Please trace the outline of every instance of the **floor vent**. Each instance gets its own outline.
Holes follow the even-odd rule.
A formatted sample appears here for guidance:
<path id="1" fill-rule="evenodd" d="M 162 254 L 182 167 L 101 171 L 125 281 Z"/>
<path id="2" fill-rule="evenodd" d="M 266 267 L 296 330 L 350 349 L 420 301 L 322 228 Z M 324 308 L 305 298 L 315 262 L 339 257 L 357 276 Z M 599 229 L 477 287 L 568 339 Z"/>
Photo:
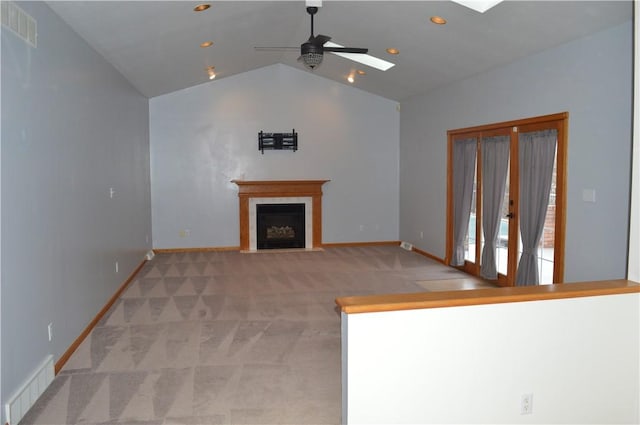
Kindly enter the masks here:
<path id="1" fill-rule="evenodd" d="M 0 1 L 0 12 L 2 25 L 13 32 L 33 47 L 37 47 L 37 21 L 14 3 L 15 2 L 8 1 Z"/>
<path id="2" fill-rule="evenodd" d="M 32 375 L 23 385 L 9 400 L 5 405 L 7 423 L 10 425 L 18 424 L 23 417 L 54 379 L 54 367 L 53 356 L 49 355 L 45 360 L 35 371 Z"/>
<path id="3" fill-rule="evenodd" d="M 408 251 L 412 251 L 413 247 L 414 246 L 410 243 L 403 241 L 402 241 L 400 245 L 400 247 Z"/>

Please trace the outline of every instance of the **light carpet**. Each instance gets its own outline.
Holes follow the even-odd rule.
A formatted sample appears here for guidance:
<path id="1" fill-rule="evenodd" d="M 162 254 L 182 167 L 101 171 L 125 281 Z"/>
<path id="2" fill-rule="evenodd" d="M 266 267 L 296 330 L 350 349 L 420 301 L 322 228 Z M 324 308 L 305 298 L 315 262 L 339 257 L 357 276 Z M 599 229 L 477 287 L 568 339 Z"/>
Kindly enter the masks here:
<path id="1" fill-rule="evenodd" d="M 419 255 L 394 246 L 334 248 L 311 252 L 271 252 L 258 255 L 235 252 L 199 252 L 159 255 L 144 265 L 128 288 L 80 346 L 48 389 L 22 420 L 21 424 L 187 425 L 206 424 L 339 424 L 341 411 L 340 344 L 340 317 L 333 300 L 341 296 L 426 291 L 416 282 L 464 279 L 467 275 Z"/>

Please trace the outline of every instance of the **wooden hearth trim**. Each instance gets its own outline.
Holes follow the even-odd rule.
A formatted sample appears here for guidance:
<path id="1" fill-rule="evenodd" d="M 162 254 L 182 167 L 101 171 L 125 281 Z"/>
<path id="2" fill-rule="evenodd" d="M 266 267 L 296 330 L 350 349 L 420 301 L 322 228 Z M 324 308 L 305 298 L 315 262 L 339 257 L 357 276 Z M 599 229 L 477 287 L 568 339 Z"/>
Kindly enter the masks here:
<path id="1" fill-rule="evenodd" d="M 270 181 L 254 181 L 232 180 L 239 188 L 239 212 L 240 234 L 240 250 L 250 250 L 249 227 L 249 198 L 303 197 L 312 197 L 313 221 L 312 225 L 313 231 L 313 248 L 320 248 L 322 244 L 322 185 L 330 180 L 292 180 Z"/>

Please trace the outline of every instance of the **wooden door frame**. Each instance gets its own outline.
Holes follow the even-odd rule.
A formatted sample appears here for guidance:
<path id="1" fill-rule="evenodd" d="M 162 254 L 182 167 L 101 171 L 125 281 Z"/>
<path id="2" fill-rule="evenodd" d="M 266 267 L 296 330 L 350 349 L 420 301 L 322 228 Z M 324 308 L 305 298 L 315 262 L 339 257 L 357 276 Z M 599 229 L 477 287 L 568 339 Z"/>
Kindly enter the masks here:
<path id="1" fill-rule="evenodd" d="M 506 130 L 512 137 L 517 137 L 518 133 L 553 128 L 557 130 L 556 187 L 556 213 L 554 233 L 554 266 L 553 283 L 560 283 L 564 282 L 564 264 L 566 213 L 567 154 L 568 144 L 568 126 L 569 112 L 563 112 L 554 114 L 471 127 L 451 130 L 447 130 L 447 168 L 446 243 L 445 264 L 450 264 L 453 253 L 453 141 L 464 137 L 480 139 L 484 136 Z M 480 244 L 480 239 L 481 226 L 476 226 L 476 244 Z M 517 235 L 518 214 L 515 216 L 514 225 L 510 226 L 510 239 L 512 227 Z M 480 205 L 481 195 L 481 185 L 479 184 L 476 192 L 478 205 Z M 518 161 L 517 152 L 512 149 L 510 161 Z M 481 152 L 477 152 L 477 167 L 481 170 Z M 515 190 L 516 195 L 518 195 L 519 184 L 514 185 L 510 184 L 510 191 Z M 514 211 L 519 211 L 518 200 L 520 196 L 515 196 Z M 509 267 L 516 267 L 516 262 L 509 258 Z M 476 258 L 476 264 L 472 267 L 479 268 L 479 259 Z M 481 211 L 477 211 L 477 220 L 481 215 Z M 463 270 L 471 266 L 459 266 Z M 510 255 L 516 256 L 517 252 Z"/>

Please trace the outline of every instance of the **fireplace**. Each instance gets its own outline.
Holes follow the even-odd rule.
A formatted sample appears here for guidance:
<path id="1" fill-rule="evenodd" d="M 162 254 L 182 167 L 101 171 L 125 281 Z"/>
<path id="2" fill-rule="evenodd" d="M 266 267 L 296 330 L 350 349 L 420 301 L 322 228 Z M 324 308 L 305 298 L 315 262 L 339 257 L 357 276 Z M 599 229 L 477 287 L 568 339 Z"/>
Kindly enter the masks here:
<path id="1" fill-rule="evenodd" d="M 300 180 L 278 181 L 252 181 L 232 180 L 239 188 L 238 196 L 239 200 L 240 250 L 244 252 L 254 252 L 262 248 L 258 248 L 257 211 L 259 206 L 267 204 L 304 204 L 302 215 L 304 219 L 302 225 L 304 238 L 301 249 L 318 249 L 322 247 L 322 193 L 321 186 L 329 180 Z M 291 231 L 285 228 L 280 230 L 289 236 Z"/>
<path id="2" fill-rule="evenodd" d="M 260 204 L 256 205 L 256 224 L 257 249 L 305 248 L 305 204 L 289 203 L 287 204 Z"/>

